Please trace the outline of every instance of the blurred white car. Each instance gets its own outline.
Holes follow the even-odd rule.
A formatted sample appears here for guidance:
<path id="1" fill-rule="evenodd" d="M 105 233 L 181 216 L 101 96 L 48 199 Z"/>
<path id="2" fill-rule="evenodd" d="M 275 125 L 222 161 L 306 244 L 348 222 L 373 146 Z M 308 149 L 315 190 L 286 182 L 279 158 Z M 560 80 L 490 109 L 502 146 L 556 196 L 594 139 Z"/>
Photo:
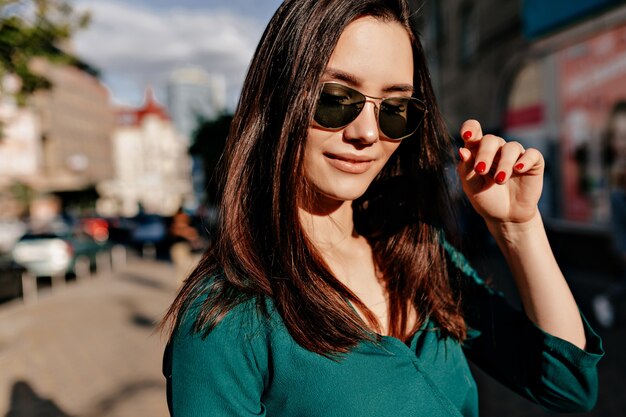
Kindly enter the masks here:
<path id="1" fill-rule="evenodd" d="M 31 236 L 27 235 L 16 244 L 12 252 L 13 260 L 18 264 L 24 267 L 36 276 L 51 276 L 59 274 L 65 274 L 69 268 L 72 258 L 72 248 L 70 244 L 62 239 L 54 235 L 41 235 Z"/>
<path id="2" fill-rule="evenodd" d="M 99 253 L 109 251 L 106 242 L 97 242 L 90 236 L 78 230 L 71 233 L 30 233 L 22 236 L 16 244 L 12 252 L 13 261 L 22 266 L 36 276 L 47 276 L 64 275 L 70 273 L 77 274 L 80 270 L 87 273 L 96 267 L 96 258 Z"/>

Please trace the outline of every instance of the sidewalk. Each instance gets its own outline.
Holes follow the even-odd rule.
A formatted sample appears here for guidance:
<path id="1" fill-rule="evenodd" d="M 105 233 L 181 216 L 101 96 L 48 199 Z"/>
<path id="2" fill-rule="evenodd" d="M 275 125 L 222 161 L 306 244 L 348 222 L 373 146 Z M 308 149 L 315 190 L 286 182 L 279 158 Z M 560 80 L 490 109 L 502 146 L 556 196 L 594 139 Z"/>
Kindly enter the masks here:
<path id="1" fill-rule="evenodd" d="M 0 306 L 0 416 L 13 417 L 163 417 L 168 416 L 165 394 L 165 383 L 160 371 L 164 342 L 159 334 L 154 333 L 155 326 L 174 296 L 176 285 L 174 269 L 167 263 L 130 258 L 125 269 L 113 275 L 96 277 L 82 282 L 71 282 L 63 288 L 42 292 L 37 303 L 33 305 L 23 305 L 20 299 Z"/>

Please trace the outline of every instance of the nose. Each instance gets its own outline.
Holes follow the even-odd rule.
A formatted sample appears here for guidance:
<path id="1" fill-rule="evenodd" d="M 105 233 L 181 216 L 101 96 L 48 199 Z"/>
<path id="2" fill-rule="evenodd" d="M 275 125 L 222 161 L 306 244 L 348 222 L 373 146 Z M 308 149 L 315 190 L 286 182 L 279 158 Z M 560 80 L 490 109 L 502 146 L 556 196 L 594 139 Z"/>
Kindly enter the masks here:
<path id="1" fill-rule="evenodd" d="M 375 102 L 367 100 L 362 110 L 356 119 L 344 129 L 344 137 L 350 141 L 357 141 L 369 144 L 376 142 L 379 138 L 379 133 L 377 115 L 377 106 Z"/>

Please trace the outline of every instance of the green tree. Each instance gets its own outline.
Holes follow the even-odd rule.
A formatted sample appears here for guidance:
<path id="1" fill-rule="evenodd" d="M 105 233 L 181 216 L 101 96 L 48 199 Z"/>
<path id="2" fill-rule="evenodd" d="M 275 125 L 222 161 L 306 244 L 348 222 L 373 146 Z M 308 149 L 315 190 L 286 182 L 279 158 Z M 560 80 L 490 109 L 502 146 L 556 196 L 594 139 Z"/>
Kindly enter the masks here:
<path id="1" fill-rule="evenodd" d="M 0 81 L 6 73 L 18 75 L 20 82 L 15 93 L 18 103 L 23 105 L 29 96 L 38 90 L 52 88 L 49 80 L 43 76 L 33 72 L 30 67 L 31 60 L 35 57 L 41 57 L 54 62 L 59 62 L 82 66 L 87 66 L 76 58 L 62 50 L 60 46 L 66 41 L 78 30 L 86 27 L 89 23 L 90 17 L 89 13 L 77 13 L 66 0 L 0 0 Z"/>
<path id="2" fill-rule="evenodd" d="M 219 166 L 218 164 L 224 151 L 227 136 L 229 131 L 233 116 L 229 114 L 224 114 L 212 120 L 201 120 L 198 127 L 193 134 L 193 143 L 189 150 L 190 155 L 201 158 L 204 170 L 204 179 L 206 195 L 206 203 L 211 204 L 215 204 L 218 200 Z"/>
<path id="3" fill-rule="evenodd" d="M 27 214 L 28 209 L 33 201 L 36 195 L 35 191 L 31 187 L 26 184 L 16 181 L 9 188 L 8 193 L 13 200 L 17 202 L 22 215 Z"/>

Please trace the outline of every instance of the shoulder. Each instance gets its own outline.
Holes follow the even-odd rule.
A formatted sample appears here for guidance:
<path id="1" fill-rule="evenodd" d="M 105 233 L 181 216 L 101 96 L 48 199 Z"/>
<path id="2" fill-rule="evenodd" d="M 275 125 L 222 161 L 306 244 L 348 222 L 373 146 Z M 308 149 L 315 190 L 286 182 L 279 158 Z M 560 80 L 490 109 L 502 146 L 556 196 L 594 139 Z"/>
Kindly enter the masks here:
<path id="1" fill-rule="evenodd" d="M 258 297 L 248 297 L 222 313 L 211 327 L 200 326 L 199 321 L 204 309 L 208 308 L 215 294 L 208 286 L 206 291 L 189 303 L 178 323 L 166 350 L 166 366 L 171 375 L 179 382 L 193 380 L 195 375 L 202 379 L 228 378 L 233 374 L 266 375 L 268 367 L 268 360 L 270 353 L 270 343 L 271 313 L 266 316 L 259 307 Z"/>
<path id="2" fill-rule="evenodd" d="M 251 410 L 250 415 L 259 415 L 260 399 L 263 388 L 268 383 L 270 364 L 269 321 L 258 307 L 258 297 L 243 298 L 222 313 L 212 326 L 205 328 L 197 324 L 203 313 L 219 295 L 208 286 L 200 292 L 201 295 L 191 300 L 182 315 L 164 354 L 163 370 L 168 386 L 168 403 L 176 415 L 196 415 L 200 412 L 209 415 L 239 415 L 245 409 Z"/>
<path id="3" fill-rule="evenodd" d="M 242 343 L 246 343 L 255 338 L 261 337 L 267 332 L 270 316 L 265 300 L 258 296 L 247 296 L 243 294 L 233 294 L 229 288 L 230 296 L 234 301 L 230 303 L 223 303 L 224 307 L 216 314 L 206 317 L 210 308 L 223 301 L 219 297 L 225 297 L 224 291 L 218 290 L 224 281 L 222 276 L 215 276 L 205 280 L 195 293 L 196 295 L 189 299 L 181 314 L 180 318 L 173 336 L 173 341 L 202 342 L 206 345 L 210 345 L 211 341 L 230 342 L 238 341 Z"/>

